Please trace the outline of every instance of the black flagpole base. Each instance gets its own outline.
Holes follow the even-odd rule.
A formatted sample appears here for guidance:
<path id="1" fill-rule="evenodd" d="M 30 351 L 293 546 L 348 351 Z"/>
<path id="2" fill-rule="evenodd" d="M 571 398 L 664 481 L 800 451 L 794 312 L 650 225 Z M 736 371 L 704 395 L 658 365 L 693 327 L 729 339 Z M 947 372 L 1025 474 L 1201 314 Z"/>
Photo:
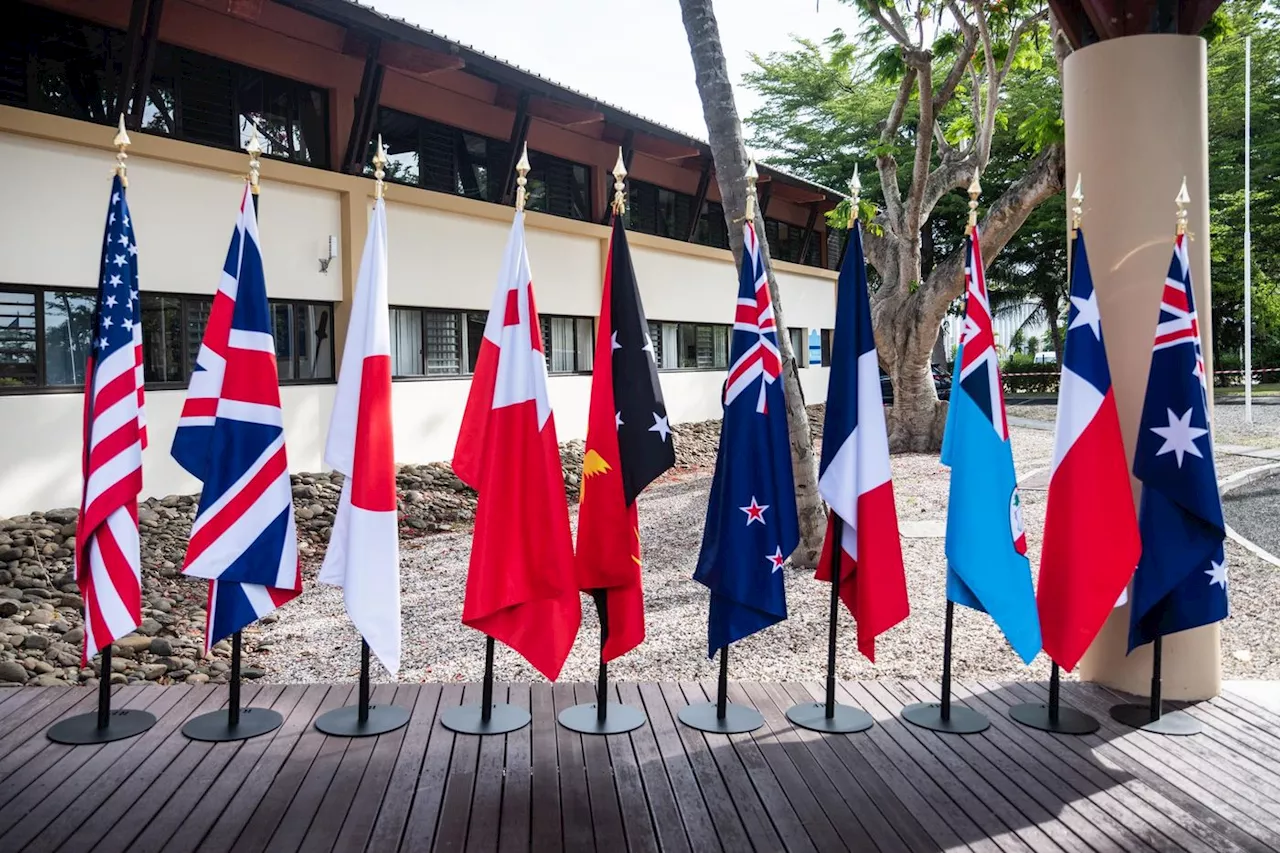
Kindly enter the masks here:
<path id="1" fill-rule="evenodd" d="M 821 702 L 799 703 L 786 712 L 787 719 L 796 725 L 809 730 L 826 733 L 855 733 L 870 729 L 874 724 L 873 718 L 863 710 L 839 703 L 834 706 L 834 716 L 827 717 L 825 703 Z"/>
<path id="2" fill-rule="evenodd" d="M 714 701 L 683 707 L 678 714 L 678 719 L 685 725 L 705 732 L 727 734 L 745 733 L 760 728 L 764 722 L 762 715 L 752 708 L 732 703 L 726 703 L 724 719 L 717 716 L 717 705 Z"/>
<path id="3" fill-rule="evenodd" d="M 1018 723 L 1033 728 L 1057 734 L 1078 735 L 1091 734 L 1099 730 L 1100 724 L 1097 719 L 1081 711 L 1068 707 L 1059 706 L 1056 720 L 1051 717 L 1048 703 L 1027 703 L 1012 707 L 1009 711 L 1009 716 Z"/>
<path id="4" fill-rule="evenodd" d="M 1199 721 L 1182 711 L 1163 712 L 1158 718 L 1153 719 L 1150 703 L 1127 703 L 1114 706 L 1110 709 L 1110 716 L 1119 723 L 1151 733 L 1175 736 L 1187 736 L 1199 733 L 1204 729 Z"/>
<path id="5" fill-rule="evenodd" d="M 224 742 L 248 739 L 273 731 L 282 725 L 284 719 L 280 713 L 266 708 L 247 707 L 241 709 L 238 723 L 231 725 L 229 711 L 225 709 L 207 713 L 189 720 L 182 728 L 182 733 L 190 739 L 209 742 Z"/>
<path id="6" fill-rule="evenodd" d="M 341 737 L 364 737 L 380 735 L 399 729 L 408 723 L 410 716 L 409 710 L 395 705 L 374 705 L 370 704 L 366 721 L 360 722 L 360 709 L 358 705 L 346 706 L 327 712 L 315 720 L 315 727 L 320 731 L 329 735 Z"/>
<path id="7" fill-rule="evenodd" d="M 952 704 L 948 719 L 943 719 L 941 703 L 937 702 L 911 704 L 902 710 L 901 717 L 908 722 L 920 727 L 941 733 L 958 734 L 974 734 L 984 731 L 990 726 L 990 722 L 986 716 L 962 705 Z"/>
<path id="8" fill-rule="evenodd" d="M 558 716 L 559 724 L 570 730 L 583 734 L 596 735 L 608 735 L 625 733 L 641 727 L 646 721 L 644 713 L 632 707 L 611 701 L 606 708 L 605 720 L 598 720 L 597 704 L 593 703 L 579 705 L 563 710 Z"/>
<path id="9" fill-rule="evenodd" d="M 465 734 L 488 735 L 502 734 L 518 730 L 529 724 L 531 720 L 529 712 L 519 707 L 504 703 L 490 705 L 490 715 L 487 721 L 482 719 L 482 709 L 480 705 L 466 705 L 450 707 L 441 714 L 440 721 L 445 728 L 455 732 Z"/>
<path id="10" fill-rule="evenodd" d="M 85 745 L 102 744 L 136 736 L 150 729 L 156 722 L 156 717 L 150 713 L 139 710 L 120 709 L 111 711 L 106 728 L 99 728 L 97 711 L 74 716 L 63 720 L 49 728 L 46 733 L 48 738 L 57 743 L 72 745 Z"/>

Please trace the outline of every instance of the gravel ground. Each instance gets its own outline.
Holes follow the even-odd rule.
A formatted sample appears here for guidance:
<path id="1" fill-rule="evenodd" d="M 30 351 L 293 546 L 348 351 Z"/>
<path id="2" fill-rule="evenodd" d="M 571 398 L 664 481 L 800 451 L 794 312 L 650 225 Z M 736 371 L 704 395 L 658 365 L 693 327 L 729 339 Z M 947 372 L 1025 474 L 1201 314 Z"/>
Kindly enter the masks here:
<path id="1" fill-rule="evenodd" d="M 1280 469 L 1259 480 L 1237 487 L 1223 496 L 1224 510 L 1227 521 L 1238 534 L 1273 554 L 1280 554 L 1280 527 L 1276 523 L 1280 515 Z"/>

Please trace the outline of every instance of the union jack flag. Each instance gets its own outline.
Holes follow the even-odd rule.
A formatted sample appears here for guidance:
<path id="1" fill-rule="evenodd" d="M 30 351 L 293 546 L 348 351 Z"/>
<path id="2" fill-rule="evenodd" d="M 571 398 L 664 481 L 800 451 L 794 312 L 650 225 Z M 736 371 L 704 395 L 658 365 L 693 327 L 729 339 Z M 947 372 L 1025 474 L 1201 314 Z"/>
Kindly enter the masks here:
<path id="1" fill-rule="evenodd" d="M 739 295 L 733 329 L 734 339 L 733 351 L 741 353 L 729 370 L 724 403 L 729 405 L 758 378 L 764 377 L 760 384 L 756 412 L 767 413 L 767 390 L 780 376 L 782 364 L 778 346 L 777 329 L 759 244 L 754 227 L 749 223 L 744 230 L 743 275 L 749 275 L 752 282 L 751 293 Z"/>
<path id="2" fill-rule="evenodd" d="M 301 580 L 273 338 L 254 206 L 247 186 L 170 453 L 180 465 L 204 483 L 183 569 L 185 574 L 211 579 L 205 650 L 301 594 Z"/>
<path id="3" fill-rule="evenodd" d="M 77 581 L 85 603 L 84 662 L 116 640 L 136 629 L 141 623 L 141 580 L 137 498 L 142 486 L 142 452 L 147 442 L 144 415 L 141 320 L 137 270 L 137 249 L 123 182 L 118 175 L 113 182 L 101 259 L 91 354 L 87 362 L 84 419 L 83 489 L 76 534 L 75 560 Z"/>
<path id="4" fill-rule="evenodd" d="M 995 347 L 991 310 L 983 261 L 980 253 L 978 228 L 974 225 L 972 238 L 968 242 L 965 269 L 966 291 L 966 312 L 960 335 L 961 350 L 960 381 L 971 398 L 988 418 L 1000 439 L 1008 438 L 1008 426 L 999 371 L 998 357 Z"/>
<path id="5" fill-rule="evenodd" d="M 1179 235 L 1176 239 L 1174 252 L 1163 291 L 1153 350 L 1158 351 L 1189 341 L 1193 342 L 1195 350 L 1195 365 L 1193 372 L 1198 378 L 1202 387 L 1206 385 L 1205 372 L 1196 311 L 1190 299 L 1190 270 L 1185 235 Z"/>

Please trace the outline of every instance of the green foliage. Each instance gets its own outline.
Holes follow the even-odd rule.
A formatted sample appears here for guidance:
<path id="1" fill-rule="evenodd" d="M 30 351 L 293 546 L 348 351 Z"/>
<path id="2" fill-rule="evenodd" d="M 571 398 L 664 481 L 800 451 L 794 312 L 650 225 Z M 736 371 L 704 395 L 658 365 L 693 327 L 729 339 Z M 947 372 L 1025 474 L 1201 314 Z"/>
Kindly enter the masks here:
<path id="1" fill-rule="evenodd" d="M 1253 363 L 1259 367 L 1280 366 L 1280 3 L 1276 0 L 1231 0 L 1218 11 L 1217 40 L 1209 49 L 1210 256 L 1212 269 L 1213 347 L 1217 363 L 1238 363 L 1243 346 L 1244 122 L 1244 35 L 1252 34 L 1252 159 Z"/>
<path id="2" fill-rule="evenodd" d="M 1056 393 L 1059 385 L 1061 368 L 1058 364 L 1035 363 L 1035 353 L 1014 353 L 1004 360 L 1001 366 L 1001 377 L 1004 390 L 1008 393 Z"/>

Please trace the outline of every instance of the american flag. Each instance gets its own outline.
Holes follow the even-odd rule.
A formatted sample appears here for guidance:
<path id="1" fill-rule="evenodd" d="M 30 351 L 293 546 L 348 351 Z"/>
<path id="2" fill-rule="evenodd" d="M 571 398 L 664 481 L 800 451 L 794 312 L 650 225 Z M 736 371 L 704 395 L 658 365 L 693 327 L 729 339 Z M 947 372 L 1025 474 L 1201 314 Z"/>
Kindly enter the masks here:
<path id="1" fill-rule="evenodd" d="M 203 483 L 199 507 L 188 545 L 183 573 L 211 580 L 205 650 L 301 594 L 301 578 L 271 320 L 254 204 L 247 185 L 171 449 L 175 461 Z"/>
<path id="2" fill-rule="evenodd" d="M 137 499 L 142 487 L 142 451 L 146 445 L 143 391 L 141 316 L 137 272 L 137 249 L 123 182 L 118 175 L 113 182 L 102 253 L 92 343 L 86 370 L 83 470 L 84 482 L 76 536 L 76 576 L 85 604 L 84 663 L 111 643 L 136 629 L 141 623 L 141 578 Z"/>

